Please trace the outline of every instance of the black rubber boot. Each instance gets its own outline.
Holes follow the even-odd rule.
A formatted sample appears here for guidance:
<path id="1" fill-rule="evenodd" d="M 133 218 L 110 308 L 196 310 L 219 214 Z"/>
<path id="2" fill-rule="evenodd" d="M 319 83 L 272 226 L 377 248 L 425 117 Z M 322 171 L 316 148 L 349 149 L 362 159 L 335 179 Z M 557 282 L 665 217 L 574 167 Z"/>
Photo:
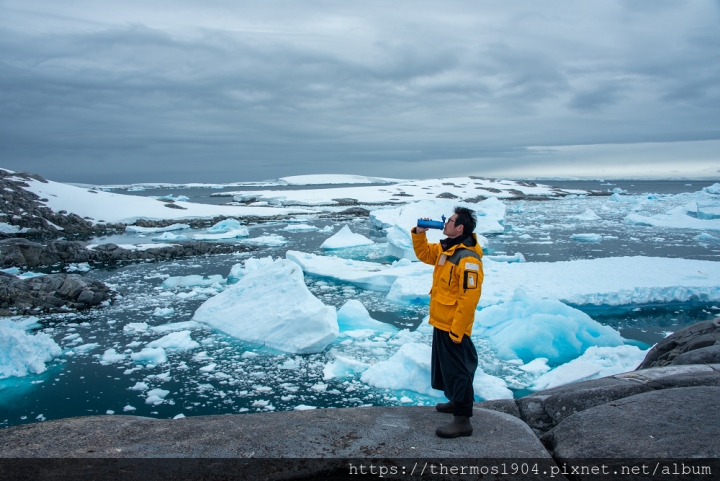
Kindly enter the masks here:
<path id="1" fill-rule="evenodd" d="M 436 404 L 436 410 L 443 413 L 453 413 L 455 408 L 455 403 L 451 401 L 450 401 L 446 403 L 440 403 Z"/>
<path id="2" fill-rule="evenodd" d="M 444 438 L 453 438 L 461 436 L 471 436 L 473 431 L 469 416 L 453 416 L 453 421 L 449 424 L 437 428 L 436 432 L 437 436 Z"/>

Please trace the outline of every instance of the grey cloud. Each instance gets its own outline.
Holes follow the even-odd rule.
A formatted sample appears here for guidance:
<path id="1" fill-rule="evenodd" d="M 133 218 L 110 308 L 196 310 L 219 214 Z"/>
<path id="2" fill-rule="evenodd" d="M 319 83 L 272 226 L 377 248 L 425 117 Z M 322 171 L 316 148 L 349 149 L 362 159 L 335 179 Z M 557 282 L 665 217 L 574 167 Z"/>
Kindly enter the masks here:
<path id="1" fill-rule="evenodd" d="M 710 12 L 717 12 L 716 3 L 690 2 L 637 7 L 637 2 L 605 2 L 595 5 L 553 0 L 540 6 L 530 2 L 516 4 L 415 2 L 346 4 L 319 2 L 243 2 L 235 8 L 222 3 L 179 2 L 163 14 L 142 3 L 128 2 L 120 11 L 103 2 L 71 4 L 64 16 L 51 14 L 58 4 L 47 4 L 47 15 L 1 7 L 0 34 L 0 149 L 4 167 L 31 170 L 62 180 L 109 182 L 147 179 L 174 181 L 226 178 L 252 180 L 312 172 L 354 172 L 383 176 L 385 171 L 411 171 L 421 163 L 425 172 L 445 173 L 455 159 L 520 159 L 527 146 L 620 143 L 720 138 L 718 99 L 720 39 Z"/>

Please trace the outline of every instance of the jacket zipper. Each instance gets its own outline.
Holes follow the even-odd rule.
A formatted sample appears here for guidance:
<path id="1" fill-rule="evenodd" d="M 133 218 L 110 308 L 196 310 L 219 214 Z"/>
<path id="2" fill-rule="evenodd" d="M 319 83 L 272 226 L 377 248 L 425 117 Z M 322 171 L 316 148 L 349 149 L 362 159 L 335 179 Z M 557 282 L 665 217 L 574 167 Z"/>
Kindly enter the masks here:
<path id="1" fill-rule="evenodd" d="M 448 286 L 450 286 L 452 278 L 452 274 L 453 272 L 454 266 L 451 266 L 451 269 L 449 275 Z"/>

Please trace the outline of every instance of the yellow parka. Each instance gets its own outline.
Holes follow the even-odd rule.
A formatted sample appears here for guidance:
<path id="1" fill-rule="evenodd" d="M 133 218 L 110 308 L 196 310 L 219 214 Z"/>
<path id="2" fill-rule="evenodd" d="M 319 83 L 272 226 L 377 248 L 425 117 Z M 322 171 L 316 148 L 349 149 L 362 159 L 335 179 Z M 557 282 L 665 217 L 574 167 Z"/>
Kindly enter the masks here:
<path id="1" fill-rule="evenodd" d="M 472 233 L 473 245 L 469 238 L 457 245 L 450 247 L 444 252 L 440 243 L 428 244 L 425 232 L 417 234 L 414 227 L 411 232 L 415 254 L 420 261 L 434 266 L 433 283 L 430 293 L 430 314 L 429 323 L 438 329 L 449 332 L 450 338 L 457 342 L 462 340 L 463 335 L 471 336 L 475 311 L 481 295 L 481 287 L 484 277 L 482 265 L 482 251 L 476 236 Z"/>

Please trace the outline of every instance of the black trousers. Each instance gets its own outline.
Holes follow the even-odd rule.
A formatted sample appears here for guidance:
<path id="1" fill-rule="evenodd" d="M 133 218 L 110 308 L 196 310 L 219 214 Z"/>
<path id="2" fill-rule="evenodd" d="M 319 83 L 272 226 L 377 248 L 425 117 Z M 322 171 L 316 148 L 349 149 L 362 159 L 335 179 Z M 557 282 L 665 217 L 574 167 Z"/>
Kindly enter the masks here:
<path id="1" fill-rule="evenodd" d="M 433 333 L 431 364 L 431 384 L 432 388 L 443 391 L 446 397 L 455 404 L 454 416 L 472 416 L 472 410 L 474 398 L 474 393 L 472 384 L 478 363 L 478 358 L 476 349 L 469 336 L 463 336 L 461 343 L 454 343 L 450 338 L 448 332 L 434 328 Z"/>

